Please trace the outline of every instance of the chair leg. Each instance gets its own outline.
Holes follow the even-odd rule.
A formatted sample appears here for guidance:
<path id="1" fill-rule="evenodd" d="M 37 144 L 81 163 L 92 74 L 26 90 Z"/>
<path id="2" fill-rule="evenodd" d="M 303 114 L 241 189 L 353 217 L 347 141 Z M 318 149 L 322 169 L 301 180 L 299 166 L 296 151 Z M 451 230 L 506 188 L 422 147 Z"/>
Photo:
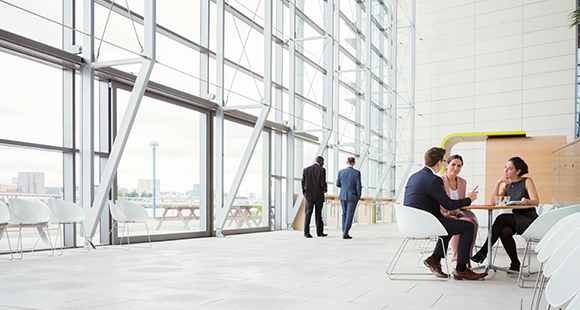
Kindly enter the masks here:
<path id="1" fill-rule="evenodd" d="M 57 246 L 57 242 L 60 242 L 61 246 L 60 247 L 60 252 L 59 256 L 62 256 L 63 254 L 63 238 L 62 234 L 63 230 L 61 228 L 64 224 L 59 223 L 58 226 L 56 238 L 55 243 L 55 247 Z"/>
<path id="2" fill-rule="evenodd" d="M 524 282 L 525 282 L 523 278 L 524 276 L 523 271 L 525 267 L 526 263 L 526 259 L 527 259 L 528 267 L 528 275 L 531 274 L 531 246 L 532 240 L 527 238 L 526 243 L 524 249 L 524 253 L 518 276 L 518 280 L 517 282 L 519 287 L 524 288 Z"/>
<path id="3" fill-rule="evenodd" d="M 429 276 L 433 276 L 431 272 L 425 273 L 395 273 L 394 270 L 404 250 L 408 243 L 411 238 L 405 238 L 395 254 L 391 262 L 387 268 L 386 273 L 389 275 L 389 279 L 394 280 L 410 280 L 414 281 L 418 280 L 435 281 L 449 281 L 449 276 L 443 280 L 435 278 L 418 279 L 416 278 L 398 278 L 392 276 L 405 275 L 418 276 L 422 275 Z M 446 262 L 446 266 L 449 271 L 446 257 L 445 256 Z"/>
<path id="4" fill-rule="evenodd" d="M 0 240 L 5 233 L 6 237 L 9 247 L 11 258 L 8 260 L 11 261 L 15 258 L 14 257 L 13 252 L 11 246 L 11 244 L 9 238 L 8 229 L 5 225 L 0 231 Z"/>
<path id="5" fill-rule="evenodd" d="M 130 227 L 129 223 L 126 223 L 127 233 L 127 246 L 128 244 L 127 250 L 129 250 L 130 246 Z"/>
<path id="6" fill-rule="evenodd" d="M 410 239 L 409 238 L 405 238 L 402 243 L 397 250 L 394 256 L 386 270 L 386 272 L 389 276 L 389 279 L 394 280 L 394 278 L 392 277 L 394 269 L 406 245 Z"/>
<path id="7" fill-rule="evenodd" d="M 52 244 L 52 242 L 49 231 L 48 226 L 48 222 L 45 227 L 45 232 L 46 230 L 47 237 L 49 241 L 49 245 L 51 250 L 51 255 L 50 255 L 51 257 L 54 256 L 54 248 Z"/>
<path id="8" fill-rule="evenodd" d="M 525 245 L 524 249 L 524 253 L 521 265 L 520 266 L 518 276 L 517 283 L 520 288 L 523 288 L 524 286 L 524 281 L 522 277 L 523 270 L 526 263 L 526 259 L 528 254 L 529 254 L 530 243 L 530 239 L 527 239 Z M 528 258 L 528 262 L 532 260 Z"/>
<path id="9" fill-rule="evenodd" d="M 112 227 L 109 232 L 107 236 L 107 238 L 108 240 L 112 232 L 115 228 L 116 227 L 118 227 L 118 222 L 116 221 L 114 221 Z M 101 244 L 104 248 L 104 243 L 102 243 Z"/>
<path id="10" fill-rule="evenodd" d="M 127 250 L 129 250 L 130 246 L 129 230 L 129 226 L 128 223 L 124 223 L 123 230 L 122 229 L 122 234 L 119 245 L 123 246 L 122 245 L 122 241 L 124 236 L 125 230 L 126 228 L 127 230 L 127 246 L 128 244 Z"/>
<path id="11" fill-rule="evenodd" d="M 145 224 L 148 238 L 149 242 L 149 248 L 153 247 L 152 246 L 149 232 L 147 222 L 144 221 L 143 223 Z"/>
<path id="12" fill-rule="evenodd" d="M 538 309 L 540 300 L 541 300 L 541 294 L 538 294 L 540 289 L 539 285 L 544 282 L 543 267 L 544 263 L 543 262 L 540 266 L 540 270 L 535 284 L 533 297 L 532 298 L 532 302 L 530 306 L 530 310 L 537 309 Z"/>
<path id="13" fill-rule="evenodd" d="M 451 277 L 451 273 L 449 267 L 448 259 L 447 255 L 447 251 L 443 251 L 445 263 L 446 268 L 447 272 L 447 279 L 448 281 Z M 438 243 L 440 241 L 442 242 L 442 246 L 444 244 L 442 238 L 439 236 L 437 239 Z"/>
<path id="14" fill-rule="evenodd" d="M 20 258 L 17 259 L 22 260 L 23 258 L 23 254 L 22 237 L 22 226 L 20 226 L 19 229 L 19 237 L 17 243 L 17 254 L 18 252 L 18 248 L 20 248 Z"/>
<path id="15" fill-rule="evenodd" d="M 87 249 L 87 254 L 90 250 L 90 247 L 93 247 L 93 249 L 96 249 L 94 245 L 91 243 L 85 241 L 85 245 Z M 86 240 L 86 233 L 85 229 L 84 224 L 83 222 L 80 222 L 80 224 L 82 231 L 83 235 L 81 236 L 85 237 L 85 240 Z"/>

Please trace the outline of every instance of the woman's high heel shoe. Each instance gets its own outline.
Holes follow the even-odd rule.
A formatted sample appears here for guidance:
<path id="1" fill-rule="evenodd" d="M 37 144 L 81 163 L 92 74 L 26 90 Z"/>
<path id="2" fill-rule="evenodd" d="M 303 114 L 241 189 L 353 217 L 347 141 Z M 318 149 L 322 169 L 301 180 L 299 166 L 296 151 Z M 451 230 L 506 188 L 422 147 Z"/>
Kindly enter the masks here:
<path id="1" fill-rule="evenodd" d="M 487 254 L 485 253 L 478 252 L 473 256 L 471 258 L 472 261 L 477 263 L 480 264 L 484 262 L 486 258 Z"/>

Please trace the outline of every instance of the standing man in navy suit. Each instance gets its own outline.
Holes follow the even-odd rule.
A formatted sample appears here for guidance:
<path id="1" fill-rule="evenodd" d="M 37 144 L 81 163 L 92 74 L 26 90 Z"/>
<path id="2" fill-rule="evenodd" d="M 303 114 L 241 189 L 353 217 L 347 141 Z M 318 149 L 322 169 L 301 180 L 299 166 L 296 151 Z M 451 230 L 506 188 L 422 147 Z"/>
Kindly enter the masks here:
<path id="1" fill-rule="evenodd" d="M 339 171 L 336 183 L 337 187 L 341 188 L 339 196 L 342 207 L 342 221 L 343 239 L 353 239 L 349 234 L 357 204 L 362 194 L 361 174 L 359 170 L 354 169 L 355 161 L 355 157 L 349 157 L 347 160 L 348 167 Z"/>
<path id="2" fill-rule="evenodd" d="M 304 236 L 307 238 L 312 238 L 310 231 L 310 223 L 313 210 L 315 208 L 315 220 L 317 233 L 318 237 L 325 237 L 328 235 L 323 232 L 324 225 L 322 219 L 322 211 L 324 200 L 324 195 L 327 191 L 326 174 L 325 168 L 323 168 L 324 163 L 324 159 L 322 156 L 318 156 L 315 160 L 314 164 L 304 169 L 301 184 L 303 194 L 306 200 L 305 209 Z"/>
<path id="3" fill-rule="evenodd" d="M 442 236 L 443 243 L 439 240 L 431 256 L 426 259 L 424 263 L 436 277 L 448 277 L 442 270 L 440 262 L 447 250 L 449 241 L 452 235 L 460 234 L 458 247 L 457 266 L 453 273 L 454 280 L 475 280 L 486 277 L 487 273 L 478 274 L 466 267 L 469 262 L 471 244 L 473 240 L 474 230 L 474 226 L 471 222 L 447 218 L 443 216 L 440 210 L 440 205 L 449 210 L 454 210 L 464 206 L 470 205 L 477 197 L 477 187 L 464 198 L 457 200 L 452 200 L 446 193 L 443 186 L 442 178 L 437 175 L 444 164 L 445 160 L 443 159 L 446 151 L 442 148 L 434 147 L 425 152 L 425 167 L 412 175 L 409 179 L 405 188 L 404 206 L 412 207 L 426 211 L 432 214 L 442 223 L 448 234 L 447 236 Z"/>

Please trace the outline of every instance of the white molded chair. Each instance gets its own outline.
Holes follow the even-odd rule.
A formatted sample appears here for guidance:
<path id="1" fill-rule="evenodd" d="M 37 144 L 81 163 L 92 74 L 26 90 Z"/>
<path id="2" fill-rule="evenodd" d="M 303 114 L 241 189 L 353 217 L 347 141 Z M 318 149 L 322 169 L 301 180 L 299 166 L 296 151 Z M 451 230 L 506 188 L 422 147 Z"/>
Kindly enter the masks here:
<path id="1" fill-rule="evenodd" d="M 580 212 L 578 213 L 572 214 L 567 216 L 561 220 L 552 227 L 550 229 L 546 234 L 540 241 L 535 248 L 535 251 L 538 253 L 546 244 L 550 243 L 551 238 L 555 235 L 560 233 L 560 229 L 566 229 L 567 223 L 575 219 L 576 218 L 580 217 Z M 567 229 L 573 229 L 573 227 L 571 227 Z"/>
<path id="2" fill-rule="evenodd" d="M 11 215 L 11 213 L 7 206 L 4 202 L 0 201 L 0 240 L 5 233 L 6 237 L 9 247 L 11 257 L 10 261 L 14 259 L 13 254 L 9 237 L 7 229 L 7 227 L 10 221 Z"/>
<path id="3" fill-rule="evenodd" d="M 545 275 L 545 267 L 551 259 L 554 254 L 558 251 L 566 241 L 571 241 L 570 236 L 574 234 L 580 227 L 580 213 L 577 213 L 570 215 L 558 222 L 546 235 L 540 242 L 536 248 L 542 246 L 538 251 L 537 259 L 541 263 L 539 273 L 537 279 L 530 309 L 538 309 L 542 297 L 542 293 L 544 289 L 547 279 L 550 275 Z"/>
<path id="4" fill-rule="evenodd" d="M 115 221 L 108 235 L 110 235 L 115 227 L 116 225 L 118 228 L 118 223 L 123 223 L 123 229 L 120 241 L 121 246 L 122 242 L 124 236 L 125 228 L 127 228 L 127 250 L 130 246 L 129 228 L 128 223 L 136 223 L 140 222 L 144 223 L 147 231 L 147 235 L 149 242 L 149 248 L 151 248 L 151 241 L 149 233 L 148 226 L 146 220 L 148 220 L 149 216 L 145 208 L 138 204 L 122 201 L 118 201 L 118 205 L 109 200 L 110 211 L 112 216 Z"/>
<path id="5" fill-rule="evenodd" d="M 20 259 L 24 258 L 23 257 L 22 228 L 27 227 L 31 227 L 36 228 L 39 232 L 38 241 L 46 232 L 51 250 L 52 251 L 51 256 L 54 255 L 54 250 L 51 243 L 51 240 L 48 228 L 48 223 L 50 219 L 50 215 L 45 204 L 22 199 L 9 199 L 9 208 L 11 212 L 11 218 L 9 224 L 11 226 L 19 227 L 19 237 L 17 245 L 17 252 L 20 251 Z"/>
<path id="6" fill-rule="evenodd" d="M 571 300 L 566 309 L 567 310 L 580 310 L 580 293 L 579 293 Z"/>
<path id="7" fill-rule="evenodd" d="M 526 260 L 527 258 L 528 274 L 531 273 L 531 247 L 532 243 L 540 241 L 553 226 L 568 215 L 580 212 L 580 205 L 576 205 L 552 210 L 544 213 L 534 220 L 521 236 L 525 239 L 524 254 L 518 277 L 518 286 L 524 287 L 523 270 L 526 264 Z"/>
<path id="8" fill-rule="evenodd" d="M 546 297 L 548 304 L 554 307 L 566 309 L 567 305 L 580 291 L 580 281 L 577 280 L 580 278 L 580 269 L 577 264 L 580 260 L 580 245 L 578 245 L 565 260 L 561 263 L 548 282 L 545 289 Z"/>
<path id="9" fill-rule="evenodd" d="M 394 270 L 409 240 L 428 240 L 432 239 L 435 241 L 441 240 L 441 236 L 447 236 L 448 234 L 444 227 L 435 216 L 428 212 L 416 208 L 399 205 L 395 205 L 398 229 L 405 238 L 395 254 L 386 271 L 390 279 L 395 280 L 419 280 L 416 278 L 410 279 L 406 279 L 392 276 L 407 275 L 415 276 L 422 275 L 433 275 L 430 273 L 396 273 Z M 445 265 L 447 270 L 448 276 L 445 281 L 449 280 L 450 274 L 446 255 L 445 257 Z M 436 279 L 428 278 L 427 280 L 438 280 Z"/>
<path id="10" fill-rule="evenodd" d="M 65 224 L 73 224 L 80 223 L 84 237 L 85 233 L 83 221 L 86 219 L 86 215 L 83 209 L 78 205 L 74 203 L 67 201 L 54 199 L 50 199 L 48 202 L 48 206 L 49 212 L 51 216 L 50 223 L 57 224 L 58 226 L 57 234 L 56 238 L 60 241 L 61 245 L 60 250 L 60 255 L 64 254 L 63 253 L 63 237 L 59 238 L 62 234 L 63 228 Z M 56 247 L 56 240 L 55 245 Z"/>

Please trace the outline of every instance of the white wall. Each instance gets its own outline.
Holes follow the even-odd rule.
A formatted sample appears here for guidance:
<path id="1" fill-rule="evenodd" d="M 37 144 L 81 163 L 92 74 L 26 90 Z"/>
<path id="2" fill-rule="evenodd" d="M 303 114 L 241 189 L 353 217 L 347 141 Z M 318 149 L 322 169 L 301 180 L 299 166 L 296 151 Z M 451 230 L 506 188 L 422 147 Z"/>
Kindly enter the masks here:
<path id="1" fill-rule="evenodd" d="M 463 132 L 510 131 L 527 131 L 528 136 L 566 135 L 568 142 L 574 139 L 575 71 L 575 30 L 568 27 L 568 14 L 576 8 L 573 0 L 424 0 L 417 0 L 416 19 L 417 30 L 416 63 L 415 165 L 411 172 L 417 171 L 423 164 L 423 154 L 429 147 L 441 145 L 442 140 L 449 134 Z M 410 99 L 410 80 L 411 48 L 409 31 L 402 29 L 398 31 L 398 67 L 399 117 L 398 152 L 401 159 L 408 155 L 409 112 L 404 109 Z M 483 203 L 485 196 L 485 143 L 460 144 L 453 148 L 452 153 L 459 153 L 464 157 L 465 167 L 460 175 L 468 180 L 468 188 L 480 184 L 480 197 L 476 203 Z M 411 0 L 400 0 L 398 13 L 399 27 L 408 26 L 411 12 Z M 402 179 L 405 165 L 397 169 L 397 182 L 407 182 Z M 399 197 L 400 202 L 404 197 L 402 193 Z"/>

